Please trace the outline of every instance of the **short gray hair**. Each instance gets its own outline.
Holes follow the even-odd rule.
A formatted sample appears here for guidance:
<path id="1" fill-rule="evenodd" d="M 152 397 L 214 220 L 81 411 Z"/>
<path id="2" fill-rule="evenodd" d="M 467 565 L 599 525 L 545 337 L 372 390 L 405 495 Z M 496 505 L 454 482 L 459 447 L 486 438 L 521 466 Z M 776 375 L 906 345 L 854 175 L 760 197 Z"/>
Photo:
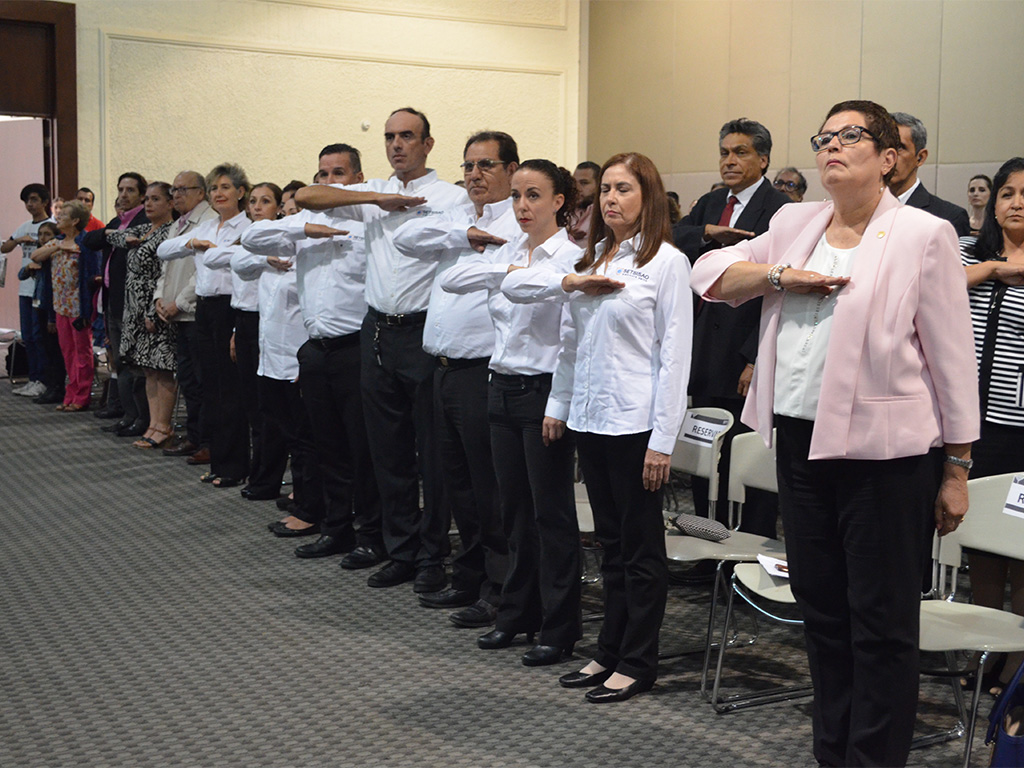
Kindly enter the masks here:
<path id="1" fill-rule="evenodd" d="M 207 176 L 205 180 L 207 189 L 221 176 L 227 176 L 235 187 L 243 189 L 246 195 L 251 191 L 251 185 L 244 170 L 239 165 L 232 163 L 221 163 L 213 168 Z M 244 202 L 241 202 L 239 208 L 244 209 L 245 207 Z"/>
<path id="2" fill-rule="evenodd" d="M 191 177 L 191 181 L 192 185 L 202 188 L 203 195 L 205 200 L 207 194 L 207 184 L 202 174 L 197 171 L 191 170 L 184 170 L 175 175 L 180 176 Z"/>
<path id="3" fill-rule="evenodd" d="M 892 112 L 891 115 L 898 126 L 908 127 L 910 129 L 911 137 L 915 147 L 915 152 L 919 152 L 927 147 L 927 131 L 923 123 L 917 118 L 909 113 L 901 112 Z"/>

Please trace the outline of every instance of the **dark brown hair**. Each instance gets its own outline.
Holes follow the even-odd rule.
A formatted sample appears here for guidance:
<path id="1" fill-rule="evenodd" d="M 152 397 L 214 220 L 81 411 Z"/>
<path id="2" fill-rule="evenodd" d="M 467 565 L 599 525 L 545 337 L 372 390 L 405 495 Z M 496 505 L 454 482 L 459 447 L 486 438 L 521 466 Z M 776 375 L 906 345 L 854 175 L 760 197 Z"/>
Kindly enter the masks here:
<path id="1" fill-rule="evenodd" d="M 895 121 L 890 113 L 882 106 L 874 102 L 866 100 L 847 100 L 833 105 L 819 129 L 819 133 L 829 118 L 838 113 L 846 111 L 860 112 L 864 117 L 864 126 L 872 136 L 878 153 L 890 148 L 898 150 L 900 146 L 899 130 Z M 883 177 L 883 181 L 888 184 L 895 170 L 895 166 Z"/>
<path id="2" fill-rule="evenodd" d="M 547 159 L 532 159 L 521 162 L 516 172 L 527 170 L 537 171 L 548 177 L 552 184 L 554 194 L 563 196 L 564 200 L 562 205 L 556 214 L 556 221 L 559 227 L 566 227 L 575 208 L 578 194 L 573 176 L 567 169 L 560 167 Z"/>
<path id="3" fill-rule="evenodd" d="M 642 267 L 652 260 L 664 242 L 671 242 L 671 229 L 668 199 L 660 174 L 651 159 L 639 153 L 618 153 L 605 162 L 598 179 L 600 183 L 609 168 L 622 164 L 639 182 L 642 197 L 638 228 L 639 241 L 636 253 L 635 266 Z M 614 232 L 604 224 L 599 199 L 592 217 L 590 234 L 584 255 L 575 266 L 577 272 L 592 269 L 597 265 L 596 246 L 604 241 L 606 254 L 614 243 Z"/>

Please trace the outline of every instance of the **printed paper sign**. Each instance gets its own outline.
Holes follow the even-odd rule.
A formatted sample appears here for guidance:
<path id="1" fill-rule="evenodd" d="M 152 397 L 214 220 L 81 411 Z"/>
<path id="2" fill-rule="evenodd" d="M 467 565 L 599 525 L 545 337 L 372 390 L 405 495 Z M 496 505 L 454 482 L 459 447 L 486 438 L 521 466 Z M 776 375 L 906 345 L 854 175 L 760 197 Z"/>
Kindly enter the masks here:
<path id="1" fill-rule="evenodd" d="M 700 445 L 710 446 L 716 436 L 728 429 L 728 421 L 688 411 L 685 416 L 683 426 L 680 433 L 680 439 Z"/>
<path id="2" fill-rule="evenodd" d="M 1003 511 L 1006 514 L 1022 518 L 1024 518 L 1024 476 L 1015 476 L 1012 480 Z"/>
<path id="3" fill-rule="evenodd" d="M 762 554 L 757 554 L 757 560 L 769 575 L 781 578 L 790 578 L 787 561 Z"/>

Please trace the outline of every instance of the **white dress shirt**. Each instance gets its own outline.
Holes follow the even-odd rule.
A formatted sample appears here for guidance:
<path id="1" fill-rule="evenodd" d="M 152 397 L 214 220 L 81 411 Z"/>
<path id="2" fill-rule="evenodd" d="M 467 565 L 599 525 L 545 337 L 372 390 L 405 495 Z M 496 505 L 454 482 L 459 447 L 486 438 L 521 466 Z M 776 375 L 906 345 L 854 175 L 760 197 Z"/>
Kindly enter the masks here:
<path id="1" fill-rule="evenodd" d="M 157 255 L 163 262 L 179 258 L 194 257 L 196 266 L 196 294 L 200 297 L 211 297 L 219 295 L 232 295 L 231 271 L 229 265 L 214 269 L 207 267 L 203 261 L 203 252 L 186 247 L 191 239 L 212 241 L 216 246 L 226 246 L 235 242 L 249 225 L 250 221 L 244 211 L 222 223 L 219 217 L 201 223 L 191 232 L 166 240 L 158 246 Z"/>
<path id="2" fill-rule="evenodd" d="M 572 430 L 607 435 L 634 434 L 652 430 L 648 448 L 671 455 L 685 414 L 692 338 L 692 301 L 689 286 L 690 261 L 669 243 L 662 243 L 655 257 L 642 267 L 635 267 L 635 239 L 624 240 L 614 258 L 599 272 L 626 284 L 624 288 L 601 296 L 588 296 L 578 291 L 567 294 L 561 287 L 562 275 L 531 274 L 526 270 L 509 273 L 501 289 L 513 301 L 569 301 L 573 328 L 564 338 L 545 415 L 567 422 Z M 598 260 L 605 247 L 598 244 Z"/>
<path id="3" fill-rule="evenodd" d="M 436 261 L 413 258 L 400 252 L 393 243 L 394 232 L 403 224 L 418 217 L 443 216 L 449 210 L 466 202 L 468 198 L 464 189 L 439 179 L 432 169 L 425 175 L 404 185 L 395 175 L 386 180 L 375 179 L 361 184 L 338 187 L 353 190 L 423 197 L 429 202 L 403 212 L 388 212 L 375 205 L 342 206 L 326 212 L 335 220 L 342 220 L 331 225 L 344 229 L 343 220 L 355 220 L 364 222 L 367 254 L 366 302 L 381 314 L 409 314 L 426 310 L 429 302 L 430 289 L 436 271 Z"/>
<path id="4" fill-rule="evenodd" d="M 736 227 L 736 222 L 744 209 L 761 185 L 768 183 L 766 178 L 763 175 L 760 180 L 752 184 L 743 190 L 734 195 L 730 191 L 729 196 L 735 196 L 737 199 L 732 212 L 728 226 L 732 227 Z"/>
<path id="5" fill-rule="evenodd" d="M 258 280 L 245 280 L 230 267 L 236 253 L 243 248 L 234 242 L 228 245 L 209 249 L 202 253 L 201 258 L 203 264 L 209 269 L 214 270 L 228 268 L 231 272 L 231 307 L 237 310 L 255 312 L 259 311 Z"/>
<path id="6" fill-rule="evenodd" d="M 777 335 L 777 353 L 775 369 L 774 405 L 775 414 L 815 421 L 835 306 L 844 292 L 844 287 L 837 287 L 829 294 L 799 294 L 786 292 L 783 300 Z M 826 275 L 850 276 L 857 249 L 838 249 L 828 245 L 824 232 L 803 269 Z"/>
<path id="7" fill-rule="evenodd" d="M 913 185 L 903 193 L 898 196 L 897 199 L 901 204 L 907 204 L 907 202 L 912 195 L 921 184 L 921 180 L 917 179 Z"/>
<path id="8" fill-rule="evenodd" d="M 423 348 L 428 354 L 456 359 L 473 359 L 489 357 L 494 349 L 494 331 L 488 304 L 488 291 L 480 290 L 464 293 L 451 293 L 441 288 L 441 278 L 452 267 L 461 263 L 477 261 L 480 254 L 470 246 L 467 233 L 470 227 L 476 227 L 498 237 L 511 241 L 522 235 L 514 214 L 510 197 L 502 201 L 485 205 L 481 216 L 477 218 L 475 205 L 467 203 L 441 217 L 434 216 L 417 218 L 404 223 L 394 232 L 393 243 L 405 256 L 436 261 L 436 275 L 432 285 L 423 336 Z"/>
<path id="9" fill-rule="evenodd" d="M 512 273 L 544 272 L 551 281 L 571 271 L 583 252 L 570 239 L 564 227 L 530 253 L 525 233 L 499 248 L 489 248 L 474 261 L 465 261 L 448 269 L 440 281 L 445 291 L 464 293 L 484 289 L 488 290 L 488 306 L 494 325 L 494 349 L 490 364 L 490 370 L 507 375 L 535 375 L 555 372 L 563 335 L 569 327 L 568 314 L 561 302 L 513 303 L 500 291 L 510 265 L 525 267 Z"/>
<path id="10" fill-rule="evenodd" d="M 299 303 L 295 267 L 282 271 L 269 265 L 266 256 L 255 254 L 242 247 L 237 247 L 232 254 L 230 263 L 233 273 L 243 281 L 258 287 L 259 330 L 259 360 L 258 375 L 277 380 L 295 381 L 299 374 L 297 351 L 308 339 Z"/>
<path id="11" fill-rule="evenodd" d="M 366 312 L 364 289 L 366 274 L 366 256 L 362 223 L 338 219 L 321 212 L 303 210 L 298 213 L 279 220 L 257 222 L 242 235 L 242 245 L 247 251 L 264 256 L 274 256 L 294 262 L 298 298 L 306 331 L 312 339 L 336 338 L 358 332 Z M 304 227 L 308 223 L 320 224 L 348 231 L 348 235 L 329 238 L 307 238 Z"/>

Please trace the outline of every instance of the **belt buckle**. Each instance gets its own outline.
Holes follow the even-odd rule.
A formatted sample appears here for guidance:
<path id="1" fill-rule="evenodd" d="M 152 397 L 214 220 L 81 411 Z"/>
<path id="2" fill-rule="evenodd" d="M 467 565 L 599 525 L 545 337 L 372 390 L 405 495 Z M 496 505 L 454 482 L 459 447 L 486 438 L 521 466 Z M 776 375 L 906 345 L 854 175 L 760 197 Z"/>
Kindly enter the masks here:
<path id="1" fill-rule="evenodd" d="M 445 356 L 439 356 L 439 360 L 440 364 L 444 367 L 450 367 L 450 363 L 449 359 Z"/>
<path id="2" fill-rule="evenodd" d="M 400 314 L 394 315 L 385 315 L 385 321 L 386 325 L 391 326 L 401 326 L 404 315 Z"/>

